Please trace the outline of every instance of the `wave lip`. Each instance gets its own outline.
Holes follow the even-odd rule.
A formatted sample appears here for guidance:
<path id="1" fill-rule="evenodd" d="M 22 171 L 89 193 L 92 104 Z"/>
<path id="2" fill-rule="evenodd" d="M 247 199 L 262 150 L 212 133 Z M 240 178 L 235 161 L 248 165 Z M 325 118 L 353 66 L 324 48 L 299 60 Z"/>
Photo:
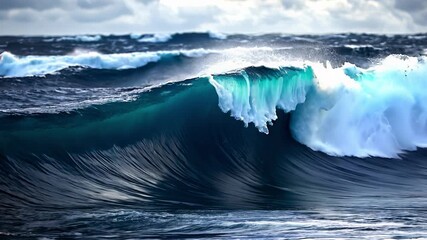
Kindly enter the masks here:
<path id="1" fill-rule="evenodd" d="M 210 82 L 215 88 L 219 97 L 219 106 L 223 112 L 230 112 L 233 117 L 244 122 L 247 127 L 249 123 L 253 123 L 261 132 L 268 133 L 268 129 L 267 124 L 272 124 L 272 121 L 277 120 L 276 107 L 287 112 L 294 110 L 298 104 L 304 102 L 306 94 L 313 78 L 313 72 L 310 67 L 303 69 L 290 67 L 274 69 L 263 67 L 250 67 L 239 71 L 222 75 L 215 75 L 210 78 Z"/>

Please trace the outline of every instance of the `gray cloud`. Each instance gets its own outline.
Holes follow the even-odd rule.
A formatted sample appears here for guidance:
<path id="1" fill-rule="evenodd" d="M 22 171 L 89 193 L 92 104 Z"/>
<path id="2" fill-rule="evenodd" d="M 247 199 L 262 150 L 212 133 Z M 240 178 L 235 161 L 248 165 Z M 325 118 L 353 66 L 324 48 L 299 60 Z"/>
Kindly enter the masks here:
<path id="1" fill-rule="evenodd" d="M 78 11 L 72 11 L 69 16 L 77 22 L 85 23 L 86 22 L 96 22 L 111 21 L 120 16 L 132 14 L 131 10 L 124 4 L 119 1 L 111 1 L 93 0 L 91 1 L 87 0 L 82 1 L 78 1 L 77 4 L 81 9 Z"/>
<path id="2" fill-rule="evenodd" d="M 101 7 L 104 7 L 112 4 L 115 3 L 111 1 L 99 0 L 78 0 L 77 2 L 77 6 L 81 7 L 79 8 L 90 9 Z"/>
<path id="3" fill-rule="evenodd" d="M 7 19 L 7 15 L 6 17 L 7 13 L 6 11 L 0 11 L 0 20 L 4 20 Z"/>
<path id="4" fill-rule="evenodd" d="M 222 32 L 270 32 L 305 33 L 360 32 L 399 33 L 427 31 L 427 1 L 423 0 L 277 0 L 228 0 L 206 1 L 188 0 L 184 1 L 166 0 L 77 0 L 73 1 L 57 0 L 2 0 L 0 7 L 0 35 L 13 34 L 36 34 L 40 35 L 55 34 L 111 33 L 148 32 L 176 32 L 214 30 Z"/>
<path id="5" fill-rule="evenodd" d="M 49 0 L 36 0 L 38 1 L 32 0 L 2 0 L 0 6 L 0 11 L 4 10 L 24 9 L 25 8 L 39 10 L 43 10 L 51 8 L 58 7 L 63 5 L 63 1 L 61 0 L 53 0 L 55 1 Z"/>
<path id="6" fill-rule="evenodd" d="M 305 7 L 305 2 L 302 0 L 282 0 L 282 4 L 285 9 L 300 9 L 304 7 Z"/>
<path id="7" fill-rule="evenodd" d="M 396 8 L 409 12 L 416 12 L 426 10 L 427 6 L 427 1 L 423 0 L 396 0 L 395 3 Z"/>
<path id="8" fill-rule="evenodd" d="M 395 0 L 395 7 L 398 9 L 408 13 L 413 19 L 415 23 L 422 25 L 427 25 L 427 1 L 425 0 Z"/>

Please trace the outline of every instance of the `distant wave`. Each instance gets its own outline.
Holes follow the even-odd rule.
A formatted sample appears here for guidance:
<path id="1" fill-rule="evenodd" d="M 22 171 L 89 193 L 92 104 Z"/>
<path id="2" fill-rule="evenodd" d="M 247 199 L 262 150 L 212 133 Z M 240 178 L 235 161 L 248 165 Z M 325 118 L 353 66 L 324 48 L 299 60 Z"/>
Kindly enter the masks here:
<path id="1" fill-rule="evenodd" d="M 345 46 L 344 44 L 344 47 L 354 49 L 369 48 L 377 50 L 381 50 L 381 48 L 375 47 L 369 44 L 361 45 L 350 44 L 346 44 Z"/>
<path id="2" fill-rule="evenodd" d="M 222 33 L 218 32 L 209 31 L 208 33 L 211 38 L 222 40 L 227 39 L 227 35 Z"/>
<path id="3" fill-rule="evenodd" d="M 17 56 L 7 52 L 1 53 L 0 66 L 0 76 L 13 77 L 18 77 L 39 75 L 50 74 L 69 67 L 76 67 L 76 66 L 100 69 L 116 69 L 118 70 L 136 68 L 141 67 L 151 62 L 157 62 L 163 57 L 179 56 L 192 57 L 201 57 L 211 52 L 209 50 L 201 49 L 194 49 L 190 50 L 163 51 L 151 52 L 137 52 L 129 53 L 103 54 L 95 52 L 78 53 L 77 55 L 55 56 Z"/>
<path id="4" fill-rule="evenodd" d="M 139 41 L 137 42 L 150 43 L 162 43 L 167 42 L 175 38 L 175 37 L 191 35 L 194 36 L 192 37 L 197 36 L 201 37 L 206 36 L 212 39 L 223 40 L 227 39 L 227 35 L 223 33 L 211 31 L 207 31 L 209 32 L 205 32 L 183 33 L 161 33 L 151 34 L 133 33 L 129 35 L 130 38 Z"/>
<path id="5" fill-rule="evenodd" d="M 70 67 L 77 67 L 99 69 L 112 69 L 117 70 L 132 69 L 142 67 L 149 63 L 171 58 L 176 57 L 198 58 L 206 56 L 210 54 L 222 54 L 224 58 L 217 59 L 217 64 L 205 66 L 212 73 L 216 71 L 224 71 L 224 69 L 234 69 L 252 65 L 252 63 L 260 61 L 265 55 L 269 55 L 274 51 L 280 51 L 288 48 L 278 48 L 274 49 L 267 47 L 258 47 L 250 48 L 236 47 L 238 48 L 216 49 L 202 49 L 204 48 L 175 50 L 122 53 L 106 54 L 76 50 L 72 54 L 66 55 L 42 56 L 36 55 L 22 56 L 18 56 L 8 52 L 4 52 L 0 54 L 0 77 L 12 77 L 41 76 L 47 74 L 51 74 Z M 221 67 L 215 70 L 216 67 Z M 238 61 L 235 59 L 242 59 Z M 177 81 L 183 79 L 176 79 Z"/>
<path id="6" fill-rule="evenodd" d="M 154 43 L 166 42 L 168 41 L 172 38 L 172 34 L 155 34 L 151 35 L 146 35 L 139 38 L 138 39 L 139 42 Z M 134 35 L 133 35 L 134 38 L 136 36 Z M 132 37 L 132 35 L 130 36 Z"/>
<path id="7" fill-rule="evenodd" d="M 99 35 L 77 35 L 75 36 L 63 36 L 55 38 L 50 38 L 44 39 L 45 42 L 49 42 L 58 41 L 56 42 L 65 41 L 90 42 L 96 42 L 101 40 L 103 36 Z"/>

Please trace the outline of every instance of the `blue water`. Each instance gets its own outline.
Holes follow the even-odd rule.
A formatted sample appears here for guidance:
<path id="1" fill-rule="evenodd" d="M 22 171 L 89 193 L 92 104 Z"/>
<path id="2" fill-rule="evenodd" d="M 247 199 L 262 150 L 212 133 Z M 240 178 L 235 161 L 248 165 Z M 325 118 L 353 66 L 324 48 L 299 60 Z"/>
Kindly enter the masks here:
<path id="1" fill-rule="evenodd" d="M 313 35 L 222 35 L 210 33 L 184 33 L 167 35 L 115 35 L 23 37 L 0 36 L 0 239 L 101 239 L 176 238 L 331 239 L 420 239 L 427 236 L 426 212 L 427 194 L 427 89 L 427 35 L 379 35 L 357 34 Z"/>

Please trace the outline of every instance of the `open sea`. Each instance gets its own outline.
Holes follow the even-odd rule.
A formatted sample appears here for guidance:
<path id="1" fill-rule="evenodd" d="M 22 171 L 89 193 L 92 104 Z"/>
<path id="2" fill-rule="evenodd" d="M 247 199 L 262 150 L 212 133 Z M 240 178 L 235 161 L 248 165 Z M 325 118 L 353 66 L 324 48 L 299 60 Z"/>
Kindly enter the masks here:
<path id="1" fill-rule="evenodd" d="M 56 36 L 0 36 L 0 239 L 7 239 L 353 239 L 427 239 L 427 34 L 401 35 L 346 34 L 310 35 L 265 34 L 261 35 L 227 35 L 213 32 L 201 33 Z"/>

